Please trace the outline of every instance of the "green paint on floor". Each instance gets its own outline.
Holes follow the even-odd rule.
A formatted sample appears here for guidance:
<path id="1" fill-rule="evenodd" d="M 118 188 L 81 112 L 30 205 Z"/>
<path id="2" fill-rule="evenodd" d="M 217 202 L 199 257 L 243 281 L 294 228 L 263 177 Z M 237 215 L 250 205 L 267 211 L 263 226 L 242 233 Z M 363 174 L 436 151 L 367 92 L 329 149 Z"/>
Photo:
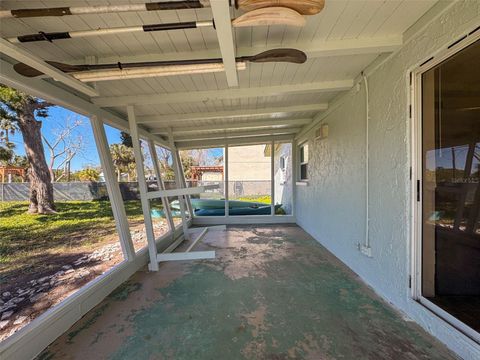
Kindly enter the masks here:
<path id="1" fill-rule="evenodd" d="M 173 359 L 411 359 L 453 359 L 452 355 L 441 345 L 416 326 L 405 321 L 308 235 L 296 226 L 230 227 L 227 232 L 210 233 L 200 248 L 217 250 L 217 259 L 209 261 L 164 263 L 158 273 L 139 272 L 88 314 L 44 352 L 43 358 Z"/>

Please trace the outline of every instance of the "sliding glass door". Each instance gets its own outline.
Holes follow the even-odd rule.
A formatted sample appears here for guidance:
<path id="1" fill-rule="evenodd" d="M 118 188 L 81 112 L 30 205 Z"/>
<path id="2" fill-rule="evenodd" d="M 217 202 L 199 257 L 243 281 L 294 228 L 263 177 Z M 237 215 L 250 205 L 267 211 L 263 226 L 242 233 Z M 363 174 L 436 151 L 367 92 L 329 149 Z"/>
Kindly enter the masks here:
<path id="1" fill-rule="evenodd" d="M 422 179 L 420 199 L 422 204 L 421 285 L 421 295 L 428 300 L 475 331 L 480 333 L 480 128 L 480 40 L 471 45 L 422 74 L 421 85 Z"/>

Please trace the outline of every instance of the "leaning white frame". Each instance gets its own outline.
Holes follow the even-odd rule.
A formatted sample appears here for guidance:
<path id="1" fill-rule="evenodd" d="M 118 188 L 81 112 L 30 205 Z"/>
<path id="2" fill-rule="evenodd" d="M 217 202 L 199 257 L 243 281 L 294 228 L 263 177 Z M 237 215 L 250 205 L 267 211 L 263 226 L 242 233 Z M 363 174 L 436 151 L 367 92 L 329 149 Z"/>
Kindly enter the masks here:
<path id="1" fill-rule="evenodd" d="M 480 33 L 477 32 L 470 35 L 466 35 L 462 40 L 452 46 L 440 49 L 431 59 L 414 67 L 410 72 L 411 80 L 410 84 L 411 122 L 411 164 L 412 168 L 411 185 L 411 238 L 411 297 L 455 329 L 466 335 L 475 342 L 480 343 L 480 334 L 476 331 L 429 300 L 422 296 L 422 240 L 423 236 L 422 231 L 422 216 L 423 194 L 421 190 L 423 182 L 422 173 L 423 169 L 422 138 L 422 74 L 448 59 L 454 55 L 480 39 Z M 420 189 L 417 189 L 417 182 L 420 181 Z M 420 191 L 419 200 L 417 200 L 417 191 Z"/>

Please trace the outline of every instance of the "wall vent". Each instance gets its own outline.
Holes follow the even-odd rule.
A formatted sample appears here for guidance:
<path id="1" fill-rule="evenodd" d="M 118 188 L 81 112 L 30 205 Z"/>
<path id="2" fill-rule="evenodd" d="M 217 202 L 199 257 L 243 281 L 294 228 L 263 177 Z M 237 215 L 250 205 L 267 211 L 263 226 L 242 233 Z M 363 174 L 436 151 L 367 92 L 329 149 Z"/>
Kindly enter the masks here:
<path id="1" fill-rule="evenodd" d="M 324 124 L 315 130 L 315 140 L 322 140 L 328 137 L 328 124 Z"/>

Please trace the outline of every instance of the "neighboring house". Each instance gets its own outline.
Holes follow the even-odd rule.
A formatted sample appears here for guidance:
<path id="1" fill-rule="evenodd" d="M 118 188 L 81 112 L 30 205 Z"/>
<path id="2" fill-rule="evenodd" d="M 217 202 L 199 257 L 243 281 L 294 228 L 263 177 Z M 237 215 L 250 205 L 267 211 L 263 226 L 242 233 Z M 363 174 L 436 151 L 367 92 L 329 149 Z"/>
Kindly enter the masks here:
<path id="1" fill-rule="evenodd" d="M 196 181 L 224 181 L 224 165 L 218 165 L 216 166 L 191 166 L 191 180 Z"/>
<path id="2" fill-rule="evenodd" d="M 229 180 L 229 194 L 231 199 L 247 196 L 271 196 L 271 145 L 259 144 L 261 145 L 239 146 L 229 147 L 228 158 L 229 172 L 228 176 Z M 275 145 L 274 160 L 274 204 L 281 204 L 287 214 L 292 214 L 292 147 L 290 143 L 281 143 Z M 224 181 L 224 166 L 192 166 L 191 171 L 191 179 L 199 181 Z"/>

